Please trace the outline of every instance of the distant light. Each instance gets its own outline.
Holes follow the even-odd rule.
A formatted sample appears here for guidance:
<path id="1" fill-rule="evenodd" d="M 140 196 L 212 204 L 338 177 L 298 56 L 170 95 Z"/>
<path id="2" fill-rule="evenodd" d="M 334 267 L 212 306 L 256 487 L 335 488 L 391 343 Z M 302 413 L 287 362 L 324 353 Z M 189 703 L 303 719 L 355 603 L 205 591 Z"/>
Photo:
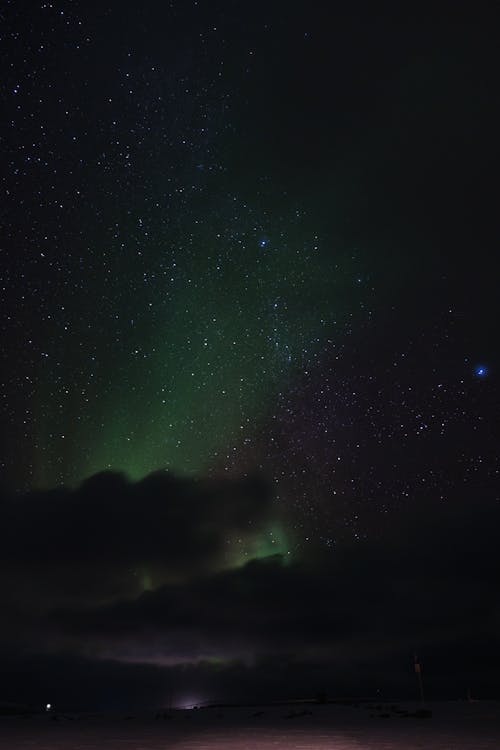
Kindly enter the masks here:
<path id="1" fill-rule="evenodd" d="M 53 706 L 49 703 L 47 703 L 46 706 L 46 711 L 50 711 L 52 707 Z"/>
<path id="2" fill-rule="evenodd" d="M 191 710 L 196 709 L 203 705 L 206 705 L 206 701 L 198 696 L 190 695 L 192 696 L 185 696 L 175 701 L 175 708 L 185 710 Z"/>
<path id="3" fill-rule="evenodd" d="M 488 368 L 484 365 L 478 365 L 475 369 L 475 375 L 480 378 L 485 378 L 488 374 Z"/>

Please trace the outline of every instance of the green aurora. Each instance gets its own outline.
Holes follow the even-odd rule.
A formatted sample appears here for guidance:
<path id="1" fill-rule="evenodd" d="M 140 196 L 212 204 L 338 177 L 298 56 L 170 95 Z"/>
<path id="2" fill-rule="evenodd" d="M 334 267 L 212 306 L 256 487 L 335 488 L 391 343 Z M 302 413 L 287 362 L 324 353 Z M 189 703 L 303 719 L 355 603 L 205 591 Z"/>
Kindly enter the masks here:
<path id="1" fill-rule="evenodd" d="M 352 289 L 353 259 L 335 264 L 315 233 L 307 230 L 312 220 L 294 211 L 275 237 L 256 227 L 224 236 L 204 217 L 208 238 L 190 231 L 187 251 L 180 240 L 169 247 L 156 247 L 157 238 L 151 237 L 148 256 L 136 265 L 119 271 L 117 257 L 105 255 L 92 292 L 92 306 L 81 296 L 63 304 L 74 336 L 52 337 L 52 349 L 39 367 L 37 400 L 38 430 L 35 452 L 33 486 L 51 486 L 58 483 L 73 484 L 94 473 L 108 469 L 123 471 L 134 480 L 162 467 L 184 475 L 198 475 L 216 464 L 222 467 L 226 453 L 251 440 L 260 423 L 295 376 L 313 364 L 321 344 L 347 320 L 346 290 Z M 246 218 L 249 225 L 251 214 L 246 206 Z"/>

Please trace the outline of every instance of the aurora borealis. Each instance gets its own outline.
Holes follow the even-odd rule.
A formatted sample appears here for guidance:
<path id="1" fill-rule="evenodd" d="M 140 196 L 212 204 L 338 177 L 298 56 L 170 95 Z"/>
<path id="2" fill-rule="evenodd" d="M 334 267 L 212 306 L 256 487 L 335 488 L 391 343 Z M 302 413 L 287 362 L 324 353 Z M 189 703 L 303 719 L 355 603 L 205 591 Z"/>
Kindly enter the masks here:
<path id="1" fill-rule="evenodd" d="M 446 643 L 439 674 L 447 673 L 453 648 L 462 648 L 469 665 L 484 663 L 471 646 L 481 626 L 472 616 L 454 631 L 468 526 L 470 534 L 468 593 L 472 602 L 492 595 L 495 555 L 488 545 L 498 512 L 498 236 L 496 198 L 499 120 L 493 26 L 486 11 L 377 9 L 360 2 L 348 8 L 308 7 L 306 3 L 154 2 L 143 5 L 112 0 L 97 9 L 77 0 L 7 4 L 2 16 L 2 244 L 1 249 L 2 509 L 19 542 L 5 541 L 2 555 L 11 616 L 4 637 L 24 658 L 66 660 L 165 667 L 167 683 L 186 668 L 207 694 L 226 694 L 232 679 L 249 696 L 268 674 L 270 697 L 287 683 L 290 668 L 309 689 L 330 683 L 355 692 L 356 675 L 375 686 L 369 660 L 403 660 L 423 643 L 433 655 Z M 425 611 L 436 606 L 436 620 L 412 621 L 408 586 Z M 491 609 L 481 619 L 491 648 L 496 640 Z M 394 600 L 371 601 L 372 590 L 394 586 Z M 428 547 L 428 563 L 413 550 L 417 533 Z M 404 683 L 398 661 L 387 679 L 397 689 Z M 490 690 L 492 673 L 470 670 Z M 444 695 L 452 683 L 443 678 L 437 690 Z M 446 548 L 450 528 L 458 550 Z"/>
<path id="2" fill-rule="evenodd" d="M 235 441 L 250 432 L 296 371 L 307 368 L 322 345 L 350 314 L 356 266 L 345 249 L 333 258 L 315 227 L 315 217 L 303 211 L 299 196 L 275 196 L 275 188 L 263 174 L 257 193 L 249 198 L 231 182 L 238 178 L 229 156 L 221 156 L 226 131 L 232 122 L 230 101 L 234 94 L 182 88 L 129 53 L 113 74 L 118 101 L 104 96 L 92 106 L 99 108 L 100 132 L 89 134 L 91 115 L 70 107 L 63 132 L 70 140 L 57 160 L 72 159 L 76 149 L 84 154 L 92 136 L 92 158 L 80 159 L 61 184 L 56 178 L 59 169 L 47 158 L 21 157 L 28 165 L 16 181 L 47 180 L 50 202 L 42 204 L 55 227 L 54 235 L 22 237 L 32 248 L 18 272 L 23 279 L 26 267 L 30 269 L 26 302 L 29 325 L 22 333 L 28 406 L 25 439 L 31 461 L 22 470 L 35 487 L 75 481 L 107 467 L 126 471 L 136 478 L 162 466 L 189 473 L 205 470 Z M 131 104 L 127 87 L 132 77 L 145 100 Z M 57 151 L 40 141 L 47 155 Z M 16 325 L 24 325 L 22 305 Z M 196 68 L 187 79 L 195 86 Z M 44 131 L 43 110 L 36 114 Z M 124 143 L 118 128 L 128 128 Z"/>

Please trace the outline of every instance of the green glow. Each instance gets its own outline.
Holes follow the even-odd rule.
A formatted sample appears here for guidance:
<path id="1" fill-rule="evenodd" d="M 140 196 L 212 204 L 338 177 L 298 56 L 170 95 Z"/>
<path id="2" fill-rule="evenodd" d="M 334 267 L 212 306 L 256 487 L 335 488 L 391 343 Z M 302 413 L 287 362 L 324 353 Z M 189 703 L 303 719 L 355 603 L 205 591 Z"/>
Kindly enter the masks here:
<path id="1" fill-rule="evenodd" d="M 223 464 L 225 455 L 258 427 L 260 419 L 271 409 L 279 392 L 306 367 L 313 353 L 342 320 L 342 310 L 348 309 L 341 295 L 346 280 L 328 251 L 321 254 L 298 220 L 265 249 L 260 248 L 254 235 L 242 235 L 244 244 L 224 239 L 224 249 L 197 236 L 188 254 L 177 253 L 177 267 L 161 277 L 160 290 L 143 286 L 131 299 L 107 288 L 108 316 L 88 345 L 99 354 L 82 362 L 81 351 L 65 350 L 62 366 L 68 393 L 56 395 L 50 388 L 57 374 L 51 357 L 41 378 L 39 392 L 38 442 L 44 452 L 34 466 L 34 485 L 44 486 L 61 482 L 73 483 L 104 469 L 121 470 L 135 480 L 161 467 L 192 476 L 203 472 L 213 463 Z M 169 256 L 168 248 L 156 247 L 149 273 L 160 275 L 158 260 Z M 120 285 L 139 286 L 132 266 Z M 110 319 L 118 319 L 118 333 L 111 334 Z"/>
<path id="2" fill-rule="evenodd" d="M 250 552 L 252 558 L 260 559 L 277 554 L 283 555 L 285 560 L 289 560 L 290 556 L 290 543 L 284 528 L 279 523 L 275 523 L 267 529 L 265 533 L 257 537 L 254 548 Z"/>
<path id="3" fill-rule="evenodd" d="M 141 583 L 143 591 L 150 591 L 154 588 L 152 578 L 149 572 L 145 569 L 142 572 L 141 579 Z"/>
<path id="4" fill-rule="evenodd" d="M 257 559 L 263 559 L 277 555 L 280 555 L 284 564 L 289 564 L 292 560 L 291 541 L 282 523 L 278 521 L 274 521 L 264 530 L 255 534 L 250 534 L 237 539 L 231 540 L 226 560 L 228 567 L 239 567 L 244 565 L 251 560 Z"/>

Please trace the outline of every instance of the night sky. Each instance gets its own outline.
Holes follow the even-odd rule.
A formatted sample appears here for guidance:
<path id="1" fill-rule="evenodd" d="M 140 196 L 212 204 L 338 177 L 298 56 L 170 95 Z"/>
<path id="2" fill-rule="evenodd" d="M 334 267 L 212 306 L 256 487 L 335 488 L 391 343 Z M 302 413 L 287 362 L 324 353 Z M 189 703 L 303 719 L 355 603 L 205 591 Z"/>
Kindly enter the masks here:
<path id="1" fill-rule="evenodd" d="M 415 695 L 414 652 L 422 659 L 428 692 L 435 697 L 464 697 L 467 689 L 498 698 L 500 521 L 498 283 L 499 65 L 493 4 L 439 3 L 431 10 L 409 3 L 232 2 L 225 0 L 6 2 L 0 12 L 1 100 L 1 332 L 0 575 L 2 590 L 0 699 L 98 709 L 315 695 Z"/>

